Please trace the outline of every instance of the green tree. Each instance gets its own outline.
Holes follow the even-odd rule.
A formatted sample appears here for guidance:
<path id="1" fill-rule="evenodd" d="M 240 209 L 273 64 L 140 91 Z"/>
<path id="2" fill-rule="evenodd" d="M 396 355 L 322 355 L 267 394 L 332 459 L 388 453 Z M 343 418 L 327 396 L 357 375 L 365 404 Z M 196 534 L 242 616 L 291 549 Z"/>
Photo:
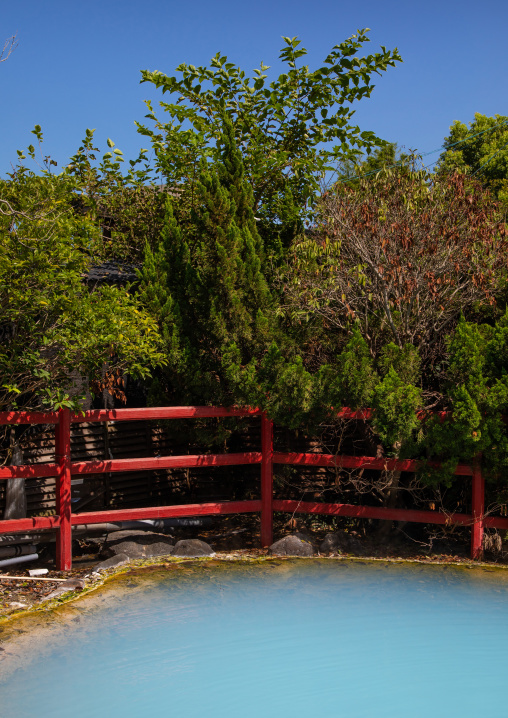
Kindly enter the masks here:
<path id="1" fill-rule="evenodd" d="M 448 339 L 448 359 L 446 371 L 446 406 L 450 413 L 445 422 L 438 417 L 429 420 L 426 425 L 426 437 L 424 443 L 428 456 L 442 460 L 444 465 L 440 471 L 426 472 L 429 479 L 434 482 L 442 480 L 448 483 L 452 480 L 454 468 L 458 462 L 472 462 L 476 456 L 483 455 L 482 460 L 490 476 L 496 476 L 508 466 L 508 440 L 503 415 L 508 409 L 508 311 L 494 325 L 470 323 L 461 318 L 455 331 Z"/>
<path id="2" fill-rule="evenodd" d="M 489 117 L 475 112 L 475 118 L 469 125 L 456 121 L 450 126 L 450 134 L 444 139 L 444 146 L 445 150 L 440 157 L 437 169 L 439 173 L 448 173 L 455 170 L 462 171 L 475 176 L 492 191 L 494 195 L 508 208 L 508 117 L 499 115 Z"/>
<path id="3" fill-rule="evenodd" d="M 387 143 L 377 148 L 369 155 L 363 156 L 359 162 L 347 161 L 341 164 L 339 174 L 339 182 L 346 183 L 350 187 L 358 187 L 360 178 L 367 178 L 372 176 L 383 170 L 399 166 L 409 166 L 413 156 L 399 150 L 396 143 Z"/>
<path id="4" fill-rule="evenodd" d="M 139 124 L 140 132 L 149 137 L 156 152 L 158 165 L 170 186 L 192 184 L 200 174 L 202 160 L 217 162 L 220 155 L 218 140 L 222 132 L 224 112 L 231 121 L 237 146 L 242 156 L 246 177 L 252 188 L 255 214 L 261 221 L 261 229 L 271 235 L 278 224 L 281 238 L 285 236 L 288 220 L 290 226 L 318 196 L 320 181 L 327 171 L 335 170 L 338 162 L 353 158 L 383 143 L 372 132 L 362 131 L 350 122 L 354 113 L 351 104 L 371 95 L 373 88 L 372 75 L 381 73 L 401 60 L 397 50 L 389 51 L 382 47 L 380 52 L 361 57 L 356 54 L 368 40 L 367 30 L 359 30 L 358 34 L 333 47 L 321 67 L 314 70 L 297 62 L 307 54 L 297 38 L 286 38 L 279 57 L 286 66 L 286 71 L 268 85 L 267 66 L 262 63 L 251 77 L 219 53 L 212 59 L 209 67 L 182 64 L 176 69 L 180 76 L 168 76 L 160 72 L 143 71 L 142 81 L 151 83 L 174 98 L 172 102 L 160 102 L 169 120 L 158 119 L 150 102 L 148 116 L 155 124 L 155 129 Z"/>
<path id="5" fill-rule="evenodd" d="M 154 251 L 147 246 L 141 280 L 140 298 L 159 321 L 168 356 L 168 366 L 161 377 L 163 394 L 181 401 L 219 403 L 231 401 L 232 395 L 223 370 L 227 349 L 235 348 L 245 362 L 264 347 L 272 333 L 268 319 L 272 311 L 272 298 L 265 275 L 267 268 L 263 248 L 254 217 L 252 191 L 245 177 L 242 157 L 236 145 L 232 124 L 226 115 L 219 140 L 220 160 L 214 167 L 202 162 L 199 177 L 193 190 L 193 206 L 180 208 L 178 199 L 167 198 L 165 227 L 159 247 Z"/>
<path id="6" fill-rule="evenodd" d="M 103 287 L 90 292 L 83 280 L 94 258 L 94 251 L 100 243 L 100 229 L 87 213 L 75 212 L 75 201 L 81 197 L 82 188 L 70 172 L 51 173 L 55 162 L 47 158 L 38 173 L 21 164 L 5 179 L 0 182 L 0 326 L 3 336 L 0 352 L 0 409 L 71 406 L 79 407 L 85 389 L 105 384 L 113 385 L 123 371 L 142 378 L 148 376 L 152 367 L 164 362 L 156 325 L 127 288 Z M 37 126 L 34 132 L 42 142 L 42 131 Z M 35 158 L 35 147 L 29 146 L 27 153 Z M 27 156 L 19 152 L 21 161 Z M 74 386 L 76 378 L 81 387 Z"/>

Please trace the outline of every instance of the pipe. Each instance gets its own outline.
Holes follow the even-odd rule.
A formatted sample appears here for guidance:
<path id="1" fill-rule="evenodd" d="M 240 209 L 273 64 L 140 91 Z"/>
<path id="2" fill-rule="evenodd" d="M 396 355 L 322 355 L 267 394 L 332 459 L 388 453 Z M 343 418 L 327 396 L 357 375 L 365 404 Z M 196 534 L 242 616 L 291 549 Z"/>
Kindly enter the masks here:
<path id="1" fill-rule="evenodd" d="M 73 526 L 73 535 L 76 536 L 91 533 L 108 533 L 123 530 L 161 530 L 180 527 L 200 527 L 207 526 L 213 523 L 215 517 L 207 516 L 201 517 L 183 517 L 152 520 L 143 520 L 89 524 L 81 524 Z M 49 529 L 43 533 L 33 534 L 11 534 L 0 535 L 0 546 L 10 546 L 16 544 L 29 543 L 34 544 L 55 542 L 55 535 L 53 530 Z"/>
<path id="2" fill-rule="evenodd" d="M 17 545 L 2 547 L 0 545 L 0 559 L 3 559 L 30 554 L 36 552 L 36 545 L 25 545 Z"/>
<path id="3" fill-rule="evenodd" d="M 32 553 L 32 554 L 21 556 L 0 561 L 0 567 L 2 567 L 28 562 L 37 560 L 39 557 L 37 553 Z"/>
<path id="4" fill-rule="evenodd" d="M 200 527 L 211 524 L 213 520 L 211 517 L 187 517 L 183 518 L 172 518 L 153 520 L 139 520 L 103 523 L 97 524 L 83 524 L 75 525 L 72 529 L 80 532 L 84 531 L 88 532 L 95 531 L 111 532 L 121 530 L 163 530 L 168 528 L 194 526 Z"/>
<path id="5" fill-rule="evenodd" d="M 0 547 L 10 546 L 16 544 L 22 544 L 27 543 L 34 544 L 48 542 L 55 539 L 54 535 L 51 534 L 51 530 L 49 530 L 42 534 L 26 534 L 0 535 Z"/>

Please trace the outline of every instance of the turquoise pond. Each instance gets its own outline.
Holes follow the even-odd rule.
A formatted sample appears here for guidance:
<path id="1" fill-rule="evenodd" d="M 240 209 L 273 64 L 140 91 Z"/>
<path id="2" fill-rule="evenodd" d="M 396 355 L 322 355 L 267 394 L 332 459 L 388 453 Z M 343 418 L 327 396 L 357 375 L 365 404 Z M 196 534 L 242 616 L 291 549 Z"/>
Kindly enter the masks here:
<path id="1" fill-rule="evenodd" d="M 508 576 L 506 571 L 329 560 L 294 560 L 245 565 L 230 562 L 137 573 L 114 581 L 108 587 L 46 617 L 32 617 L 13 630 L 0 632 L 0 718 L 71 718 L 169 716 L 184 718 L 312 718 L 316 716 L 355 718 L 465 718 L 482 715 L 508 716 L 507 663 L 508 631 Z"/>

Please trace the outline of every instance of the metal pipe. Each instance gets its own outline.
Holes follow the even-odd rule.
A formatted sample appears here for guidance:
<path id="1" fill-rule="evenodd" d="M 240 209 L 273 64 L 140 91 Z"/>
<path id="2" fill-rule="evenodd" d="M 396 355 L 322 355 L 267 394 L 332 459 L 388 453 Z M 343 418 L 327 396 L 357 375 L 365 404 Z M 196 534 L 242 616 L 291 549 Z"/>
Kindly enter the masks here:
<path id="1" fill-rule="evenodd" d="M 28 562 L 37 560 L 39 557 L 37 553 L 33 553 L 28 555 L 12 558 L 0 561 L 0 567 L 2 567 Z"/>
<path id="2" fill-rule="evenodd" d="M 23 545 L 17 545 L 0 547 L 0 559 L 4 559 L 36 553 L 36 545 L 25 544 Z"/>
<path id="3" fill-rule="evenodd" d="M 73 536 L 96 533 L 108 533 L 121 530 L 161 530 L 180 527 L 200 527 L 212 525 L 215 517 L 207 516 L 200 517 L 181 517 L 152 520 L 142 520 L 88 524 L 81 524 L 73 526 Z M 37 544 L 55 542 L 55 533 L 50 529 L 42 533 L 32 534 L 8 534 L 0 535 L 0 547 L 26 543 Z"/>
<path id="4" fill-rule="evenodd" d="M 73 530 L 90 532 L 95 531 L 111 532 L 121 530 L 163 530 L 169 528 L 195 526 L 201 527 L 206 525 L 210 525 L 213 521 L 212 517 L 205 516 L 203 517 L 195 517 L 173 518 L 149 520 L 138 520 L 102 523 L 96 524 L 79 524 L 74 526 Z"/>

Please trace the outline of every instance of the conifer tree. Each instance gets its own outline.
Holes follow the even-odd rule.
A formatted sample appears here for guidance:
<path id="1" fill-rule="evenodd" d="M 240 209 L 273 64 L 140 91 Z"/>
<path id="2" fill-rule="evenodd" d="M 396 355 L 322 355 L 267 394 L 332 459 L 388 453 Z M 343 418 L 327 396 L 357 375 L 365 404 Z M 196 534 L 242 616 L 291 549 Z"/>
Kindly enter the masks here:
<path id="1" fill-rule="evenodd" d="M 158 319 L 166 344 L 169 362 L 162 379 L 167 398 L 189 401 L 221 402 L 234 400 L 223 374 L 223 357 L 227 355 L 227 348 L 233 346 L 239 351 L 243 361 L 247 361 L 268 339 L 272 301 L 269 288 L 264 274 L 265 260 L 263 245 L 254 219 L 252 190 L 245 178 L 242 158 L 236 146 L 231 122 L 225 117 L 224 130 L 220 138 L 221 160 L 215 167 L 202 164 L 199 178 L 195 185 L 184 189 L 185 198 L 192 195 L 189 212 L 179 212 L 178 201 L 171 197 L 167 200 L 165 226 L 158 249 L 154 253 L 147 246 L 142 276 L 141 297 Z"/>

